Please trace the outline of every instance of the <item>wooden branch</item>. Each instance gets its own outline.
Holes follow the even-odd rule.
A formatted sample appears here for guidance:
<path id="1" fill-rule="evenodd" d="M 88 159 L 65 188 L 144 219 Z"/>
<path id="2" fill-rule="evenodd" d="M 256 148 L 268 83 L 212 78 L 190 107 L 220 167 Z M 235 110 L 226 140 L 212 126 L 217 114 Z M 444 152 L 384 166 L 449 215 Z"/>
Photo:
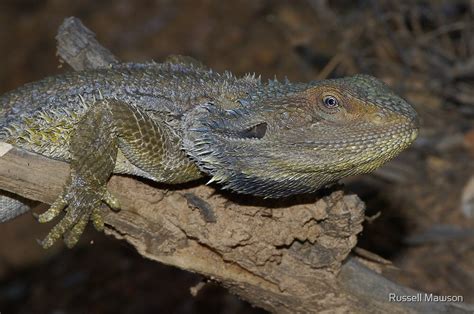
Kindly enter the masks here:
<path id="1" fill-rule="evenodd" d="M 99 68 L 108 66 L 119 62 L 117 58 L 108 50 L 98 43 L 93 32 L 83 25 L 81 21 L 78 19 L 72 17 L 65 19 L 59 28 L 56 38 L 58 55 L 71 66 L 75 70 Z"/>
<path id="2" fill-rule="evenodd" d="M 129 242 L 145 257 L 190 271 L 199 273 L 218 282 L 253 304 L 273 312 L 283 313 L 333 311 L 407 313 L 421 310 L 434 313 L 452 310 L 464 311 L 458 305 L 438 303 L 389 303 L 389 293 L 404 295 L 418 292 L 397 285 L 385 279 L 348 256 L 357 241 L 357 235 L 362 229 L 361 224 L 364 218 L 364 205 L 356 195 L 344 195 L 340 190 L 318 200 L 314 195 L 282 201 L 271 201 L 219 192 L 212 187 L 198 184 L 175 187 L 140 181 L 129 177 L 113 176 L 109 183 L 109 189 L 120 201 L 123 209 L 119 212 L 105 211 L 106 233 Z M 60 192 L 69 171 L 68 164 L 22 151 L 2 143 L 0 157 L 0 188 L 34 200 L 51 203 Z M 104 66 L 117 60 L 95 40 L 93 34 L 76 19 L 68 18 L 60 28 L 58 36 L 59 55 L 77 70 Z"/>

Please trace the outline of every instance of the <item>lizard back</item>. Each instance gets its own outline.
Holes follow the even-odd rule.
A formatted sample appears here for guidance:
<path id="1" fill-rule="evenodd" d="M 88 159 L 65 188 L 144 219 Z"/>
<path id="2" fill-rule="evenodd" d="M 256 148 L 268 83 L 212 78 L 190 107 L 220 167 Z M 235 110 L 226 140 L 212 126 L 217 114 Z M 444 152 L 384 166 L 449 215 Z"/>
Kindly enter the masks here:
<path id="1" fill-rule="evenodd" d="M 182 116 L 193 107 L 204 102 L 228 103 L 243 96 L 260 85 L 260 81 L 252 76 L 238 78 L 226 72 L 222 74 L 192 63 L 126 63 L 105 68 L 65 73 L 27 84 L 0 97 L 0 141 L 7 141 L 19 147 L 61 160 L 69 160 L 67 148 L 71 132 L 91 104 L 100 99 L 114 99 L 134 104 L 151 115 L 164 119 L 179 133 L 181 132 L 180 123 Z"/>

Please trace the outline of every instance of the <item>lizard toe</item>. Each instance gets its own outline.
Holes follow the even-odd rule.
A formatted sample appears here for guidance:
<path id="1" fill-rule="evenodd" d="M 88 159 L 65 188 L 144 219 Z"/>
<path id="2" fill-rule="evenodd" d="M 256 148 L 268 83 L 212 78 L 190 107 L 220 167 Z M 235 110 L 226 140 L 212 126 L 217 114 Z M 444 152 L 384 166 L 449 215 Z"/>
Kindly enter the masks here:
<path id="1" fill-rule="evenodd" d="M 50 207 L 47 211 L 39 215 L 37 215 L 37 218 L 40 223 L 44 223 L 48 222 L 52 220 L 60 214 L 62 210 L 66 207 L 67 203 L 63 196 L 59 196 L 55 201 Z"/>
<path id="2" fill-rule="evenodd" d="M 120 209 L 120 203 L 116 197 L 111 194 L 107 189 L 104 194 L 103 201 L 114 211 L 119 211 Z"/>
<path id="3" fill-rule="evenodd" d="M 63 217 L 61 221 L 55 225 L 45 238 L 40 242 L 40 245 L 45 249 L 49 248 L 67 232 L 75 222 L 71 220 L 71 215 L 65 215 L 67 216 Z"/>
<path id="4" fill-rule="evenodd" d="M 105 230 L 104 229 L 104 221 L 102 213 L 99 207 L 92 212 L 91 219 L 96 230 L 101 231 Z"/>
<path id="5" fill-rule="evenodd" d="M 75 246 L 79 240 L 85 229 L 89 220 L 89 215 L 85 214 L 78 218 L 80 219 L 64 234 L 64 241 L 67 247 L 71 248 Z"/>

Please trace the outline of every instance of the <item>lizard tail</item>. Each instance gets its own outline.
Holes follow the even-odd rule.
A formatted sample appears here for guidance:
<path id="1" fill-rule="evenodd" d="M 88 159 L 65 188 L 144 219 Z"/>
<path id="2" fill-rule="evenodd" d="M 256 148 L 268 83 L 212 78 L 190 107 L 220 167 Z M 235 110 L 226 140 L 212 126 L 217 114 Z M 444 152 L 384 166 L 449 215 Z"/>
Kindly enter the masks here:
<path id="1" fill-rule="evenodd" d="M 30 210 L 34 202 L 9 193 L 4 191 L 0 191 L 0 223 L 6 222 Z"/>

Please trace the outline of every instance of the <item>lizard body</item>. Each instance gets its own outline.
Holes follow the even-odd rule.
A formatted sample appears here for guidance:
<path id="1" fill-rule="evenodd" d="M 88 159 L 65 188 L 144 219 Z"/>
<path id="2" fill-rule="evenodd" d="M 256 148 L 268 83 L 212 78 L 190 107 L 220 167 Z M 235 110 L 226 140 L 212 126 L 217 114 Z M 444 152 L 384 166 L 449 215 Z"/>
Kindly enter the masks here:
<path id="1" fill-rule="evenodd" d="M 40 222 L 51 221 L 67 206 L 67 212 L 41 244 L 47 248 L 62 236 L 69 247 L 76 243 L 90 219 L 99 231 L 104 226 L 99 209 L 103 201 L 113 208 L 119 207 L 117 201 L 106 191 L 106 183 L 112 173 L 131 174 L 166 183 L 179 183 L 194 180 L 206 174 L 227 188 L 237 192 L 275 198 L 310 192 L 346 176 L 369 172 L 395 156 L 416 138 L 418 131 L 418 117 L 412 107 L 380 81 L 367 75 L 302 83 L 272 81 L 264 83 L 254 76 L 236 77 L 229 73 L 219 74 L 189 58 L 178 57 L 164 63 L 122 64 L 104 68 L 67 73 L 25 85 L 0 97 L 0 140 L 29 151 L 71 163 L 71 173 L 63 192 L 47 211 L 39 216 Z M 0 209 L 0 221 L 9 219 L 26 210 L 13 211 L 11 207 Z"/>

